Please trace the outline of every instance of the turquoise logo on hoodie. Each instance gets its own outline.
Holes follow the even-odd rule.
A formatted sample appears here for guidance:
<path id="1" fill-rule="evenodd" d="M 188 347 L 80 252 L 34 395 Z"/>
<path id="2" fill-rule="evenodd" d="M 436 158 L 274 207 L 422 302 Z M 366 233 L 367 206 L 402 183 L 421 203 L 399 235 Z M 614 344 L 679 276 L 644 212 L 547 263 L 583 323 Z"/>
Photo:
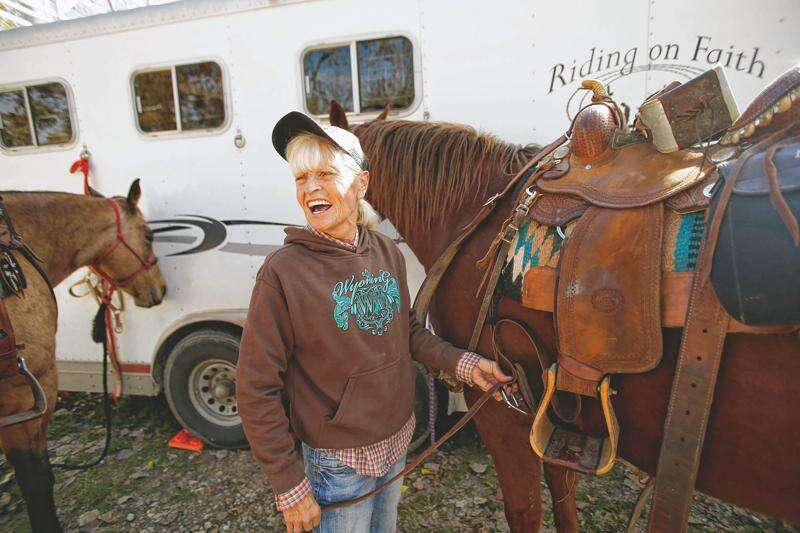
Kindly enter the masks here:
<path id="1" fill-rule="evenodd" d="M 357 280 L 354 275 L 334 285 L 331 295 L 336 305 L 333 311 L 334 319 L 338 327 L 344 331 L 348 331 L 351 317 L 355 317 L 356 324 L 361 330 L 368 331 L 375 335 L 381 335 L 387 331 L 389 325 L 401 310 L 401 297 L 397 279 L 385 271 L 379 270 L 378 275 L 373 275 L 368 268 L 361 271 L 361 279 Z"/>

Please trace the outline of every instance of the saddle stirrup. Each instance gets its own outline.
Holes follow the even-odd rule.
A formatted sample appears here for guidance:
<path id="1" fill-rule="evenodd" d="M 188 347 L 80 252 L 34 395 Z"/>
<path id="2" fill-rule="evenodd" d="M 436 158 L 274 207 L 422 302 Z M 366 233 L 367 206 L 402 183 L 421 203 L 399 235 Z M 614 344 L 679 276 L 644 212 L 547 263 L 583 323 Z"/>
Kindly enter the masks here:
<path id="1" fill-rule="evenodd" d="M 614 393 L 610 385 L 611 375 L 606 375 L 600 380 L 593 397 L 600 399 L 607 431 L 606 437 L 593 437 L 554 423 L 548 411 L 557 389 L 558 373 L 564 370 L 553 364 L 545 373 L 545 391 L 536 413 L 530 435 L 530 443 L 533 450 L 544 462 L 566 467 L 585 474 L 602 475 L 610 471 L 615 461 L 619 436 L 619 426 L 610 399 Z M 585 389 L 581 394 L 589 396 L 591 391 Z"/>
<path id="2" fill-rule="evenodd" d="M 34 398 L 34 406 L 30 409 L 23 412 L 15 413 L 4 417 L 0 417 L 0 428 L 3 428 L 36 419 L 44 415 L 47 410 L 47 401 L 45 393 L 42 387 L 38 381 L 28 369 L 22 356 L 17 355 L 17 361 L 18 371 L 24 378 Z"/>

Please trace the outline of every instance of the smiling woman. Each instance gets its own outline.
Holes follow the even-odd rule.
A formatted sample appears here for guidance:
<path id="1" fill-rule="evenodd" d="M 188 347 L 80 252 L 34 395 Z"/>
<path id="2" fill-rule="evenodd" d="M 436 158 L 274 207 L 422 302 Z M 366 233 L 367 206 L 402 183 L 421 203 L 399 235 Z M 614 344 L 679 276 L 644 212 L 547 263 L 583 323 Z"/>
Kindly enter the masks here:
<path id="1" fill-rule="evenodd" d="M 345 129 L 317 123 L 307 116 L 293 111 L 281 119 L 273 130 L 273 143 L 278 153 L 288 161 L 295 179 L 296 198 L 308 224 L 306 228 L 287 228 L 284 246 L 267 257 L 256 278 L 239 353 L 236 391 L 242 423 L 254 455 L 275 491 L 278 508 L 283 511 L 288 532 L 307 531 L 318 525 L 321 533 L 345 531 L 357 533 L 395 531 L 402 479 L 391 480 L 402 472 L 416 422 L 413 407 L 416 371 L 413 361 L 449 373 L 464 382 L 486 390 L 499 380 L 507 381 L 496 363 L 450 345 L 421 326 L 411 308 L 404 258 L 393 240 L 372 229 L 380 219 L 364 198 L 371 174 L 357 137 Z M 362 495 L 378 487 L 386 490 L 360 502 L 321 512 L 321 507 Z M 300 454 L 295 437 L 302 443 Z"/>

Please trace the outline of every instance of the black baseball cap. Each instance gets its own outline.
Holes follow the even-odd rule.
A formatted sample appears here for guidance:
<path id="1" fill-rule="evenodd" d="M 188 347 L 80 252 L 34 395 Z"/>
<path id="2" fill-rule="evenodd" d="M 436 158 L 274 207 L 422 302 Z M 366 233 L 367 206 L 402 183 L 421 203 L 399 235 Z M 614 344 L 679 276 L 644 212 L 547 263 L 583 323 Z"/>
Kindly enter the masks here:
<path id="1" fill-rule="evenodd" d="M 327 124 L 320 124 L 310 117 L 298 111 L 292 111 L 283 116 L 275 125 L 272 132 L 272 138 L 273 146 L 282 158 L 286 159 L 286 147 L 295 136 L 302 133 L 309 133 L 320 137 L 330 142 L 333 146 L 351 156 L 362 170 L 368 170 L 368 163 L 357 137 L 347 130 Z"/>

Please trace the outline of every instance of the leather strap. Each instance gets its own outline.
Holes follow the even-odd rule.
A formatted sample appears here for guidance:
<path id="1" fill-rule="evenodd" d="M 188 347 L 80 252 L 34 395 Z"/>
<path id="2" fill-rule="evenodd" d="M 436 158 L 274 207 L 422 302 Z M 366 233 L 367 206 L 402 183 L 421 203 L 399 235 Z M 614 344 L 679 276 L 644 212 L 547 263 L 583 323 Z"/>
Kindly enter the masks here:
<path id="1" fill-rule="evenodd" d="M 655 489 L 648 530 L 652 532 L 685 531 L 689 510 L 693 497 L 697 472 L 711 406 L 729 318 L 720 305 L 709 279 L 702 280 L 696 275 L 690 303 L 667 415 L 656 476 Z"/>
<path id="2" fill-rule="evenodd" d="M 530 206 L 539 194 L 532 190 L 525 204 L 518 206 L 512 219 L 502 231 L 501 243 L 485 284 L 484 294 L 468 346 L 468 351 L 475 351 L 479 341 L 501 272 L 510 247 L 520 226 L 528 215 Z"/>
<path id="3" fill-rule="evenodd" d="M 603 372 L 572 357 L 564 354 L 558 354 L 557 361 L 559 366 L 571 374 L 586 381 L 600 382 L 604 375 Z"/>
<path id="4" fill-rule="evenodd" d="M 13 330 L 4 300 L 0 298 L 0 379 L 8 378 L 14 376 L 18 373 L 17 356 L 17 347 Z"/>
<path id="5" fill-rule="evenodd" d="M 511 383 L 502 384 L 497 382 L 493 387 L 485 391 L 458 422 L 435 442 L 411 462 L 407 464 L 405 468 L 386 482 L 378 487 L 358 497 L 326 505 L 321 507 L 322 511 L 326 511 L 356 504 L 369 498 L 383 491 L 396 481 L 411 472 L 448 440 L 467 424 L 478 412 L 483 406 L 501 386 L 510 385 Z"/>
<path id="6" fill-rule="evenodd" d="M 773 160 L 773 157 L 777 150 L 797 141 L 800 137 L 795 136 L 776 144 L 769 148 L 763 162 L 765 172 L 768 178 L 771 201 L 785 225 L 791 236 L 796 246 L 800 246 L 800 224 L 788 205 L 781 191 L 777 170 Z"/>
<path id="7" fill-rule="evenodd" d="M 710 273 L 715 247 L 726 206 L 743 166 L 750 157 L 776 141 L 787 130 L 783 130 L 747 150 L 740 158 L 721 192 L 717 206 L 702 243 L 694 276 L 685 326 L 665 423 L 656 476 L 655 488 L 648 526 L 649 532 L 685 531 L 699 467 L 699 462 L 711 407 L 725 338 L 730 318 L 721 306 L 710 281 Z"/>

